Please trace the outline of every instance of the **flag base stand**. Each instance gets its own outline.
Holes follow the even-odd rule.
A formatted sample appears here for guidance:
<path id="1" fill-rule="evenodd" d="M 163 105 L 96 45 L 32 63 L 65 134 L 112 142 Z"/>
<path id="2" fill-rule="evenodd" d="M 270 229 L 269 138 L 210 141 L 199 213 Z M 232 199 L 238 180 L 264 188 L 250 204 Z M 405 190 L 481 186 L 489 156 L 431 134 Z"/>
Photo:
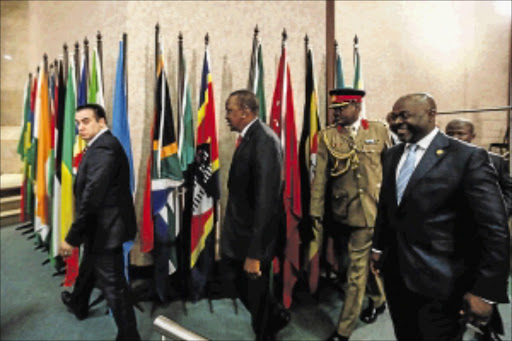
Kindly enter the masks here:
<path id="1" fill-rule="evenodd" d="M 15 226 L 15 230 L 22 230 L 32 227 L 32 223 L 30 222 L 24 222 L 20 223 L 16 228 Z"/>
<path id="2" fill-rule="evenodd" d="M 66 271 L 65 269 L 61 270 L 60 270 L 52 274 L 53 278 L 54 277 L 62 275 L 65 275 Z"/>
<path id="3" fill-rule="evenodd" d="M 34 229 L 28 229 L 30 230 L 23 231 L 22 234 L 23 235 L 29 234 L 34 232 Z"/>

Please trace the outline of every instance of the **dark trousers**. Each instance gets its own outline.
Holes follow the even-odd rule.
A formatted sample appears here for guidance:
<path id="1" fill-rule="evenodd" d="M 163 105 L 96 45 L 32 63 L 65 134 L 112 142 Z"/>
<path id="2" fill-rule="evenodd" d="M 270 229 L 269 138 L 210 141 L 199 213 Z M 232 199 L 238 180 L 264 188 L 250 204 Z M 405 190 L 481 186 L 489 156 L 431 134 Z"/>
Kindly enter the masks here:
<path id="1" fill-rule="evenodd" d="M 251 314 L 252 328 L 256 335 L 256 339 L 260 340 L 272 335 L 273 331 L 271 326 L 272 318 L 278 314 L 281 307 L 277 303 L 274 298 L 269 289 L 270 262 L 263 262 L 260 264 L 261 276 L 255 279 L 249 278 L 244 270 L 244 261 L 222 258 L 220 269 L 224 279 L 232 282 L 240 300 Z"/>
<path id="2" fill-rule="evenodd" d="M 118 329 L 116 340 L 140 340 L 140 336 L 137 330 L 137 325 L 130 290 L 124 276 L 122 248 L 111 251 L 106 251 L 99 254 L 85 251 L 82 261 L 79 268 L 79 272 L 72 295 L 72 299 L 81 311 L 87 311 L 90 297 L 93 290 L 96 284 L 103 293 L 108 305 L 111 310 Z"/>
<path id="3" fill-rule="evenodd" d="M 422 341 L 445 341 L 462 340 L 457 336 L 461 330 L 459 323 L 459 311 L 462 305 L 462 297 L 444 300 L 431 298 L 409 290 L 401 277 L 398 261 L 395 257 L 393 260 L 387 258 L 385 268 L 383 269 L 384 283 L 387 299 L 396 337 L 398 341 L 407 341 L 411 340 Z"/>

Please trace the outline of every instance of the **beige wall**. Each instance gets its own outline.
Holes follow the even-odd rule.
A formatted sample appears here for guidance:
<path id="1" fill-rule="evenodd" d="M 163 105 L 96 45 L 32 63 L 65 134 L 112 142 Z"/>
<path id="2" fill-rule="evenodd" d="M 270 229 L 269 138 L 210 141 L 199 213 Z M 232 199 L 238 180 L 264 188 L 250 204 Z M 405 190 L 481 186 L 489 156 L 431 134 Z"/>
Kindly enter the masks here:
<path id="1" fill-rule="evenodd" d="M 324 1 L 182 1 L 122 1 L 27 1 L 11 2 L 1 1 L 1 130 L 9 131 L 10 141 L 2 140 L 2 173 L 19 171 L 21 165 L 14 151 L 21 110 L 22 91 L 28 72 L 34 72 L 44 53 L 52 60 L 62 55 L 62 44 L 67 43 L 71 52 L 75 42 L 88 37 L 91 46 L 95 46 L 97 30 L 102 32 L 105 93 L 107 112 L 112 110 L 112 97 L 119 40 L 124 32 L 128 33 L 129 110 L 135 171 L 138 175 L 137 202 L 140 208 L 145 157 L 149 149 L 149 130 L 153 111 L 154 26 L 160 22 L 174 106 L 176 102 L 177 35 L 183 31 L 185 52 L 191 81 L 193 108 L 197 108 L 198 92 L 206 31 L 210 36 L 211 67 L 213 77 L 220 146 L 221 175 L 224 190 L 235 138 L 227 129 L 223 117 L 224 100 L 231 91 L 246 86 L 254 26 L 258 25 L 263 46 L 267 111 L 271 104 L 281 43 L 281 32 L 285 26 L 288 33 L 288 52 L 295 98 L 297 132 L 301 131 L 304 100 L 304 35 L 308 34 L 315 53 L 315 64 L 320 103 L 325 103 L 325 7 Z M 437 99 L 439 111 L 507 105 L 511 31 L 511 17 L 497 12 L 495 2 L 335 1 L 336 36 L 343 56 L 346 81 L 351 84 L 353 78 L 352 41 L 355 34 L 359 35 L 365 85 L 368 95 L 366 101 L 367 117 L 383 119 L 397 97 L 409 92 L 428 91 Z M 484 146 L 502 140 L 506 127 L 505 112 L 467 115 L 477 123 L 478 138 L 475 142 Z M 443 129 L 448 117 L 440 117 L 439 122 Z M 325 107 L 321 106 L 321 119 L 324 123 Z M 12 55 L 10 62 L 3 58 L 4 53 Z"/>
<path id="2" fill-rule="evenodd" d="M 1 147 L 0 151 L 1 159 L 1 173 L 21 173 L 21 165 L 20 158 L 16 151 L 20 130 L 22 97 L 23 98 L 24 85 L 28 78 L 29 69 L 28 56 L 24 47 L 28 46 L 29 36 L 29 31 L 26 18 L 27 18 L 29 9 L 28 2 L 9 2 L 1 1 L 0 6 L 1 19 L 0 24 L 0 130 Z M 25 44 L 20 44 L 20 42 L 25 42 Z"/>
<path id="3" fill-rule="evenodd" d="M 383 118 L 390 110 L 395 100 L 402 95 L 413 92 L 430 92 L 436 99 L 439 111 L 495 107 L 508 105 L 508 95 L 511 31 L 510 2 L 476 1 L 349 1 L 336 3 L 336 34 L 344 60 L 347 79 L 351 82 L 353 77 L 352 56 L 353 35 L 358 34 L 367 96 L 366 101 L 368 117 Z M 503 112 L 472 114 L 462 116 L 474 120 L 477 128 L 477 139 L 473 142 L 487 148 L 490 142 L 501 142 L 507 127 L 507 114 Z M 457 116 L 439 116 L 438 123 L 442 129 Z"/>

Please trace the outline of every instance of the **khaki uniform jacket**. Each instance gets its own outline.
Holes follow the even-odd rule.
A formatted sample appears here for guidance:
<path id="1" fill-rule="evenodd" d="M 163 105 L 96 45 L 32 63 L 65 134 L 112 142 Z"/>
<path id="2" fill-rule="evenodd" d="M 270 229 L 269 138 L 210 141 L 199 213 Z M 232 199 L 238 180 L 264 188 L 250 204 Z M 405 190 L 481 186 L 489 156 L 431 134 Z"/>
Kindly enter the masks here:
<path id="1" fill-rule="evenodd" d="M 347 129 L 343 128 L 338 129 L 337 125 L 330 126 L 320 132 L 317 156 L 317 165 L 311 191 L 311 201 L 310 216 L 323 218 L 326 185 L 331 178 L 331 187 L 330 199 L 333 218 L 340 223 L 356 227 L 374 227 L 377 209 L 377 205 L 382 179 L 381 153 L 390 145 L 389 131 L 385 123 L 378 121 L 368 121 L 368 125 L 363 121 L 354 138 Z"/>

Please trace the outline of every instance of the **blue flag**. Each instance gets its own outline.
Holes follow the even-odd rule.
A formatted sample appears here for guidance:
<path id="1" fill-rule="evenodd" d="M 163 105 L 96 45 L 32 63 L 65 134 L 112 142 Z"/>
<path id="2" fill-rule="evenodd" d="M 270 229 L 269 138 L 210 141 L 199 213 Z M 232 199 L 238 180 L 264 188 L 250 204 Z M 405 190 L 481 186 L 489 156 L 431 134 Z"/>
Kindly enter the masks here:
<path id="1" fill-rule="evenodd" d="M 113 113 L 112 132 L 114 136 L 116 136 L 121 143 L 128 159 L 130 168 L 130 186 L 132 194 L 134 193 L 134 183 L 133 160 L 131 146 L 131 142 L 128 117 L 125 76 L 124 67 L 123 42 L 119 41 L 119 55 L 117 67 L 116 81 L 113 104 Z"/>
<path id="2" fill-rule="evenodd" d="M 112 131 L 113 135 L 117 137 L 123 147 L 129 163 L 130 173 L 130 189 L 133 196 L 134 190 L 133 157 L 132 156 L 130 132 L 129 127 L 127 103 L 125 73 L 124 66 L 123 41 L 119 41 L 119 56 L 117 65 L 115 89 L 113 99 L 113 108 Z M 125 270 L 125 277 L 129 280 L 128 270 L 129 258 L 129 253 L 133 245 L 133 241 L 128 241 L 123 244 L 123 250 Z"/>

